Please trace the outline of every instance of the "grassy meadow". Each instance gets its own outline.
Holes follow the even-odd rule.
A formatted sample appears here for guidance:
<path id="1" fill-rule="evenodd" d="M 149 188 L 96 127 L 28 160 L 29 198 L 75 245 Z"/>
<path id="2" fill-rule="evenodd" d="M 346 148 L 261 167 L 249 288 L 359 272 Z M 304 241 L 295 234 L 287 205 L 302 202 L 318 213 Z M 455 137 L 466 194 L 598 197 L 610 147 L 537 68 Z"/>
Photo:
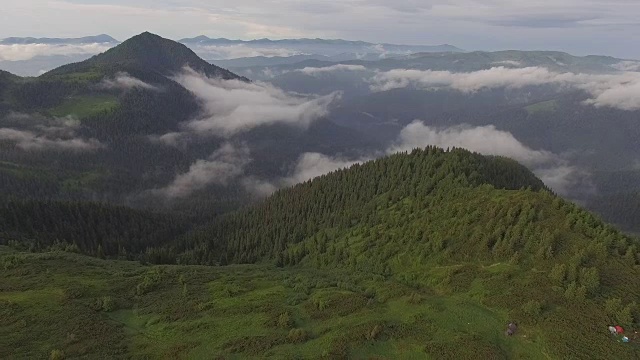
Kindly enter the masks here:
<path id="1" fill-rule="evenodd" d="M 264 358 L 287 359 L 353 358 L 366 359 L 437 359 L 488 358 L 551 359 L 555 350 L 547 337 L 545 315 L 534 321 L 527 321 L 527 315 L 520 315 L 520 328 L 515 337 L 506 337 L 503 332 L 513 315 L 486 293 L 487 286 L 499 287 L 500 279 L 518 272 L 518 266 L 499 264 L 473 268 L 480 273 L 474 280 L 464 280 L 464 273 L 444 268 L 434 269 L 430 275 L 437 285 L 429 288 L 415 288 L 378 275 L 298 268 L 281 269 L 268 265 L 235 265 L 223 267 L 188 266 L 145 266 L 135 262 L 97 259 L 65 252 L 25 253 L 0 247 L 0 358 L 76 358 L 257 359 Z M 601 346 L 630 349 L 629 345 L 617 343 L 598 326 L 594 326 Z M 452 281 L 451 273 L 463 275 Z"/>

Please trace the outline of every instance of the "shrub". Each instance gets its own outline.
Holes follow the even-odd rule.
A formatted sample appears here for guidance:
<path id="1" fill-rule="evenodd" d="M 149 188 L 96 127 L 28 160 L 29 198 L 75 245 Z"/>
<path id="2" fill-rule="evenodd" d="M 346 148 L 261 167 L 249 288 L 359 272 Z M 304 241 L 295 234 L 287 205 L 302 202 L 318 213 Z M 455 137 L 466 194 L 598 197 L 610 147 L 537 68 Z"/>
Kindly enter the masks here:
<path id="1" fill-rule="evenodd" d="M 366 335 L 367 340 L 376 340 L 380 335 L 384 329 L 382 325 L 378 324 L 374 326 Z"/>
<path id="2" fill-rule="evenodd" d="M 566 274 L 566 266 L 563 264 L 556 264 L 551 271 L 549 276 L 553 283 L 557 285 L 562 285 L 564 282 Z"/>
<path id="3" fill-rule="evenodd" d="M 65 355 L 63 351 L 58 349 L 54 349 L 56 350 L 52 350 L 50 356 L 50 360 L 61 360 L 65 359 Z"/>
<path id="4" fill-rule="evenodd" d="M 287 336 L 288 342 L 296 344 L 303 343 L 309 339 L 309 333 L 304 329 L 299 328 L 295 329 L 291 329 L 288 334 Z"/>
<path id="5" fill-rule="evenodd" d="M 290 329 L 294 324 L 293 320 L 291 318 L 290 314 L 287 312 L 280 314 L 277 321 L 277 327 L 285 329 Z"/>
<path id="6" fill-rule="evenodd" d="M 162 279 L 162 273 L 164 272 L 163 268 L 156 267 L 148 273 L 143 277 L 143 281 L 137 285 L 136 290 L 136 295 L 143 295 L 151 291 L 159 285 Z"/>
<path id="7" fill-rule="evenodd" d="M 416 293 L 412 293 L 408 299 L 408 303 L 416 305 L 421 303 L 424 299 L 423 298 L 420 294 Z"/>
<path id="8" fill-rule="evenodd" d="M 109 296 L 106 296 L 102 298 L 102 307 L 101 305 L 102 310 L 106 312 L 110 312 L 116 310 L 117 306 L 116 302 L 113 298 Z"/>
<path id="9" fill-rule="evenodd" d="M 541 315 L 542 311 L 542 304 L 539 302 L 535 300 L 531 300 L 526 303 L 522 306 L 522 310 L 525 315 L 530 317 L 534 319 L 536 319 Z"/>

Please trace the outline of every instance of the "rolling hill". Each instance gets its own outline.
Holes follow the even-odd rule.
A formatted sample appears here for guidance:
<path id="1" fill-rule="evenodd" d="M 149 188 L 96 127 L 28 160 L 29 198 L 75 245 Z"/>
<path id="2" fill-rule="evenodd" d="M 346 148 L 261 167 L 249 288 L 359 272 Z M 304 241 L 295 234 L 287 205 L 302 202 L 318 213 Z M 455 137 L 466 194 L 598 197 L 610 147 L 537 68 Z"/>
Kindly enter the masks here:
<path id="1" fill-rule="evenodd" d="M 114 260 L 99 260 L 59 251 L 31 254 L 0 247 L 3 276 L 0 281 L 3 320 L 1 356 L 12 356 L 11 349 L 26 357 L 40 357 L 55 353 L 71 357 L 167 357 L 316 358 L 496 358 L 633 358 L 640 355 L 637 339 L 626 345 L 608 333 L 607 325 L 622 324 L 631 335 L 638 326 L 640 293 L 638 240 L 623 235 L 580 208 L 550 193 L 541 181 L 518 163 L 504 158 L 483 156 L 458 149 L 446 150 L 430 147 L 357 165 L 281 191 L 261 203 L 226 216 L 169 244 L 146 251 L 141 261 L 178 262 L 182 265 L 147 266 Z M 510 320 L 519 323 L 515 337 L 503 334 Z M 218 264 L 209 267 L 185 264 Z"/>

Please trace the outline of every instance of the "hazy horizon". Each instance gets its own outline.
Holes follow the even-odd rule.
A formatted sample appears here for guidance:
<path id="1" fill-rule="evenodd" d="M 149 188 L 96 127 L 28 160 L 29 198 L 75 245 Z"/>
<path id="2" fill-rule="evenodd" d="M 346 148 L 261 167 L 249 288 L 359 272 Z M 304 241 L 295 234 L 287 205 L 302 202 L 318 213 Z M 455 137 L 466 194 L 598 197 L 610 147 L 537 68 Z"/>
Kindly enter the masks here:
<path id="1" fill-rule="evenodd" d="M 640 9 L 640 3 L 627 0 L 602 1 L 598 0 L 553 2 L 549 0 L 523 1 L 430 0 L 425 2 L 412 0 L 306 1 L 302 4 L 296 1 L 260 2 L 253 0 L 238 0 L 232 5 L 219 1 L 187 0 L 183 1 L 115 0 L 78 0 L 56 1 L 28 0 L 17 3 L 6 4 L 0 17 L 4 24 L 0 37 L 77 37 L 105 33 L 121 41 L 146 30 L 174 40 L 201 35 L 210 37 L 246 40 L 256 39 L 315 38 L 357 40 L 370 42 L 415 45 L 429 45 L 450 44 L 469 51 L 526 50 L 556 50 L 578 55 L 606 55 L 624 58 L 640 58 L 640 53 L 633 41 L 640 32 L 640 25 L 636 19 Z"/>

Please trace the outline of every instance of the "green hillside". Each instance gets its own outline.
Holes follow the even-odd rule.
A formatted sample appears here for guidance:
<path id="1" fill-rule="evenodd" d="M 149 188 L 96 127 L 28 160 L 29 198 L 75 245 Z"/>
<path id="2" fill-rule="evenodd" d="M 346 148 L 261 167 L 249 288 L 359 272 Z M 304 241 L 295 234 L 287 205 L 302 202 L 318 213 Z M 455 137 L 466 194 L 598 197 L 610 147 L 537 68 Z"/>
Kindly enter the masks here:
<path id="1" fill-rule="evenodd" d="M 608 358 L 630 359 L 640 356 L 640 343 L 632 335 L 640 326 L 640 259 L 637 240 L 624 236 L 580 208 L 550 193 L 536 177 L 518 163 L 500 157 L 487 157 L 457 149 L 427 148 L 354 166 L 281 191 L 264 202 L 225 217 L 168 245 L 147 248 L 140 260 L 183 264 L 149 266 L 58 252 L 27 254 L 0 247 L 0 296 L 3 325 L 0 329 L 0 356 L 44 357 L 56 349 L 71 358 L 105 356 L 117 358 L 325 358 L 431 358 L 436 359 L 487 358 L 505 359 Z M 626 345 L 608 333 L 607 325 L 622 324 L 633 339 Z M 513 338 L 503 335 L 509 321 L 516 321 L 520 327 Z"/>

